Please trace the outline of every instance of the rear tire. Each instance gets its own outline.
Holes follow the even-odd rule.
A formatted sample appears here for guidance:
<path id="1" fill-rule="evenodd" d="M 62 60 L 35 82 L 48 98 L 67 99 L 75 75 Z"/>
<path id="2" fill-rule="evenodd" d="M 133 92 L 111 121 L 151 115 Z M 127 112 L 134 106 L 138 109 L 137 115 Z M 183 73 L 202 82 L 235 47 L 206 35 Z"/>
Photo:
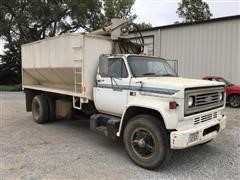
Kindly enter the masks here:
<path id="1" fill-rule="evenodd" d="M 56 120 L 56 101 L 52 98 L 48 96 L 43 96 L 46 98 L 49 110 L 48 108 L 49 111 L 48 120 L 49 121 L 51 122 Z"/>
<path id="2" fill-rule="evenodd" d="M 234 108 L 239 108 L 240 106 L 240 95 L 234 94 L 235 95 L 231 95 L 228 100 L 230 106 Z"/>
<path id="3" fill-rule="evenodd" d="M 45 123 L 48 122 L 48 116 L 49 114 L 48 105 L 47 101 L 45 97 L 41 95 L 38 95 L 34 97 L 32 103 L 32 113 L 34 121 L 41 124 L 41 123 Z"/>
<path id="4" fill-rule="evenodd" d="M 159 167 L 163 167 L 167 163 L 171 156 L 172 152 L 170 148 L 169 141 L 169 135 L 165 129 L 164 125 L 160 121 L 160 120 L 153 116 L 149 115 L 139 115 L 132 118 L 128 123 L 125 128 L 123 137 L 125 148 L 129 156 L 133 162 L 142 167 L 148 169 L 153 169 Z"/>

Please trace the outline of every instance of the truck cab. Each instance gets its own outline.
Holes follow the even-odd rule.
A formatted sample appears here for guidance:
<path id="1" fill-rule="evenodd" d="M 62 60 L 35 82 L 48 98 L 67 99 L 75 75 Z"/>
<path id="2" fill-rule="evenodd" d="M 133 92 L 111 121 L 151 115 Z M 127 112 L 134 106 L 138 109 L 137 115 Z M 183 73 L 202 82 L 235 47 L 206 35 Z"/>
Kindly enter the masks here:
<path id="1" fill-rule="evenodd" d="M 128 54 L 130 55 L 101 55 L 99 63 L 99 68 L 96 77 L 96 84 L 94 88 L 94 103 L 99 113 L 115 116 L 119 118 L 119 124 L 116 132 L 116 136 L 126 138 L 124 142 L 129 154 L 138 154 L 137 159 L 134 155 L 130 156 L 137 164 L 146 168 L 146 163 L 139 162 L 139 159 L 143 159 L 148 157 L 151 150 L 145 147 L 145 151 L 141 148 L 142 144 L 147 144 L 146 139 L 137 137 L 134 138 L 134 126 L 130 123 L 136 117 L 143 115 L 143 117 L 136 120 L 135 121 L 139 121 L 143 124 L 152 120 L 154 125 L 154 118 L 157 118 L 159 122 L 158 127 L 164 129 L 166 141 L 164 146 L 169 148 L 164 156 L 173 149 L 181 149 L 190 147 L 196 145 L 206 143 L 217 137 L 218 133 L 222 131 L 226 126 L 226 117 L 221 112 L 225 105 L 225 88 L 223 83 L 219 82 L 211 82 L 202 80 L 188 79 L 179 77 L 165 59 L 154 57 Z M 150 140 L 151 148 L 155 148 L 153 132 L 144 126 L 135 133 L 142 137 L 146 136 Z M 129 140 L 129 136 L 126 137 L 126 134 L 132 134 L 132 140 Z M 130 141 L 135 141 L 135 147 Z M 141 155 L 142 150 L 146 155 Z M 149 167 L 153 167 L 151 164 Z"/>

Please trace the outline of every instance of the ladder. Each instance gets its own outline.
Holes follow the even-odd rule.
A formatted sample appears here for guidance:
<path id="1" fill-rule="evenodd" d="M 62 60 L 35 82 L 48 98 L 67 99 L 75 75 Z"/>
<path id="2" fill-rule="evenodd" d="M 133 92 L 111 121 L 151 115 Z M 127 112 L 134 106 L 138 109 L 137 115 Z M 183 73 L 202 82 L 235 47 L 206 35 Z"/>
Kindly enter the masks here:
<path id="1" fill-rule="evenodd" d="M 81 78 L 82 72 L 82 71 L 80 67 L 76 67 L 74 71 L 74 88 L 75 94 L 79 94 L 83 92 L 82 81 L 82 76 Z M 77 109 L 81 110 L 82 108 L 82 104 L 79 96 L 73 96 L 73 106 L 76 110 Z"/>

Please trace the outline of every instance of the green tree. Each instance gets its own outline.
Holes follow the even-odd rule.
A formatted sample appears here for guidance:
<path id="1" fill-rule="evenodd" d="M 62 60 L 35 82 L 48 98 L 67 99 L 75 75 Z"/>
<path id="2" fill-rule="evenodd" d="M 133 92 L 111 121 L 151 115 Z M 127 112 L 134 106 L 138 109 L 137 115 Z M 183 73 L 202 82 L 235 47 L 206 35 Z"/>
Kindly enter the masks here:
<path id="1" fill-rule="evenodd" d="M 140 23 L 136 23 L 136 25 L 137 25 L 139 30 L 142 30 L 152 28 L 152 24 L 151 23 L 147 23 L 144 22 Z"/>
<path id="2" fill-rule="evenodd" d="M 182 0 L 181 4 L 180 2 L 178 7 L 177 11 L 176 11 L 180 18 L 182 18 L 185 20 L 182 22 L 187 22 L 202 21 L 210 19 L 210 18 L 212 15 L 210 11 L 209 7 L 207 3 L 202 1 L 203 0 Z"/>
<path id="3" fill-rule="evenodd" d="M 103 0 L 103 8 L 105 16 L 105 22 L 107 22 L 111 20 L 113 18 L 118 18 L 129 19 L 134 20 L 136 17 L 136 15 L 132 14 L 132 7 L 135 2 L 135 0 Z"/>
<path id="4" fill-rule="evenodd" d="M 14 52 L 18 50 L 18 49 L 13 48 L 15 49 L 7 50 L 5 53 L 5 55 L 0 55 L 1 60 L 2 58 L 2 62 L 0 65 L 0 85 L 3 84 L 18 84 L 20 83 L 21 75 L 20 70 L 21 72 L 21 63 L 18 59 L 17 61 L 15 60 L 20 58 L 19 55 L 21 53 L 17 52 Z"/>
<path id="5" fill-rule="evenodd" d="M 0 55 L 0 84 L 7 83 L 20 83 L 21 75 L 20 77 L 21 63 L 21 50 L 20 46 L 23 44 L 53 36 L 60 35 L 67 32 L 74 32 L 80 29 L 88 31 L 96 30 L 102 26 L 113 17 L 124 18 L 135 17 L 131 13 L 131 8 L 135 0 L 118 0 L 116 1 L 102 0 L 35 0 L 0 0 L 0 38 L 5 40 L 5 51 L 3 55 Z M 17 78 L 12 78 L 15 74 Z"/>

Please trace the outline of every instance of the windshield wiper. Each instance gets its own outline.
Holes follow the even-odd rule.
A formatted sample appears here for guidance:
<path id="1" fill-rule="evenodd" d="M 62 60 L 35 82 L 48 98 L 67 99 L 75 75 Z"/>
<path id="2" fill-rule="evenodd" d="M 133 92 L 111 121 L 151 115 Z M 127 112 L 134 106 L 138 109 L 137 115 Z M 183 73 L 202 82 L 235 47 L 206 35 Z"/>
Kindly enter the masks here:
<path id="1" fill-rule="evenodd" d="M 176 75 L 172 74 L 164 74 L 160 76 L 167 76 L 176 77 Z"/>
<path id="2" fill-rule="evenodd" d="M 145 73 L 141 75 L 144 76 L 148 76 L 152 75 L 156 76 L 158 74 L 154 73 Z"/>

